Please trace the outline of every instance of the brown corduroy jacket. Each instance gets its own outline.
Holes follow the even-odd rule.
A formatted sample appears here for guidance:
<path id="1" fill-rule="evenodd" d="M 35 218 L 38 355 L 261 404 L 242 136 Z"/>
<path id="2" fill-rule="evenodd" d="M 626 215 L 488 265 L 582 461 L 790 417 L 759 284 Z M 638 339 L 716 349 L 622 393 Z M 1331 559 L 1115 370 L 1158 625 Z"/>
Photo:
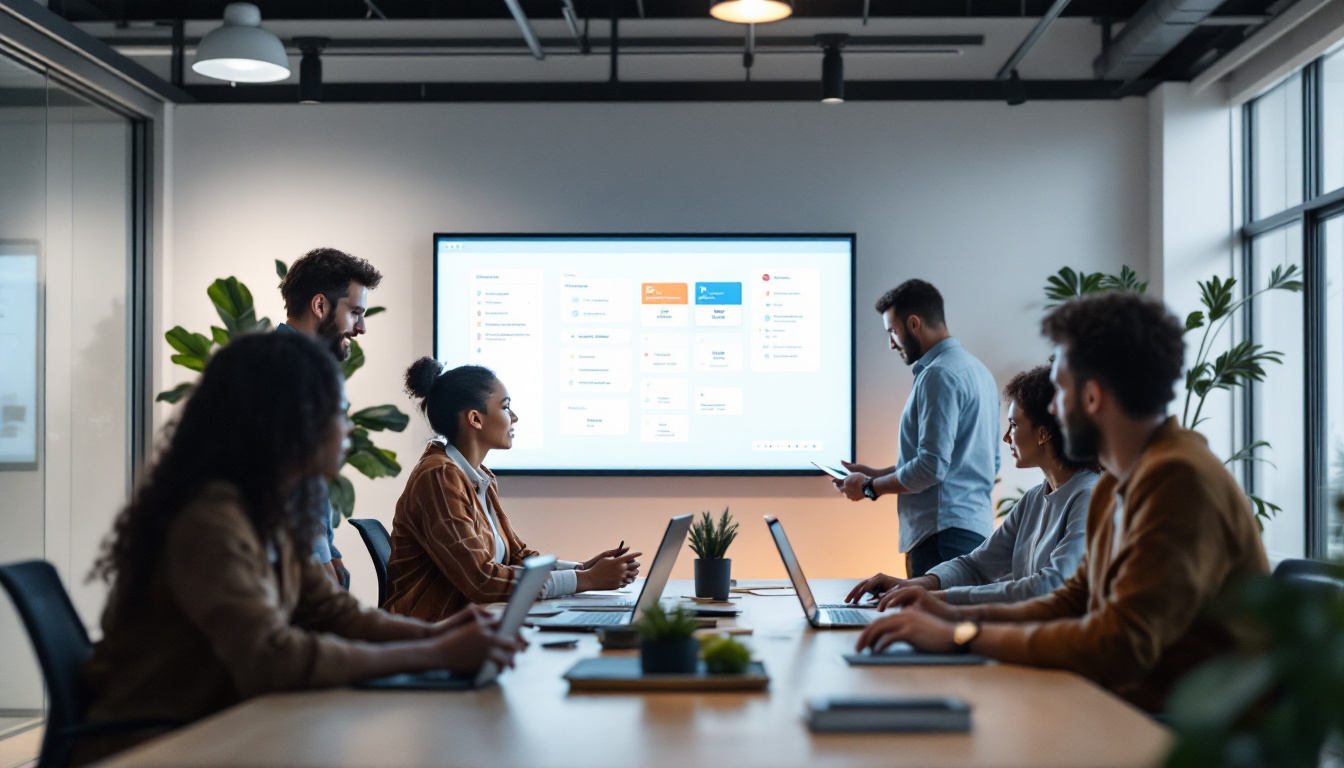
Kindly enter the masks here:
<path id="1" fill-rule="evenodd" d="M 1202 436 L 1171 419 L 1157 431 L 1125 483 L 1105 473 L 1092 493 L 1087 526 L 1087 550 L 1077 572 L 1057 591 L 1026 603 L 988 608 L 986 620 L 1025 622 L 1010 628 L 996 657 L 1004 661 L 1072 670 L 1095 681 L 1147 711 L 1162 711 L 1171 688 L 1183 675 L 1210 658 L 1233 649 L 1233 638 L 1227 626 L 1208 614 L 1206 608 L 1249 575 L 1268 572 L 1267 557 L 1246 495 Z M 1123 504 L 1118 537 L 1114 521 L 1117 502 Z"/>
<path id="2" fill-rule="evenodd" d="M 88 720 L 199 719 L 266 692 L 340 686 L 351 682 L 348 660 L 377 622 L 374 610 L 361 608 L 355 599 L 335 585 L 311 555 L 311 547 L 296 548 L 286 537 L 270 548 L 260 540 L 245 511 L 247 506 L 235 486 L 219 482 L 208 485 L 170 524 L 147 594 L 136 596 L 139 611 L 118 610 L 111 602 L 102 619 L 103 637 L 84 666 L 83 675 L 90 701 Z M 158 734 L 152 731 L 81 740 L 74 762 L 89 762 Z"/>
<path id="3" fill-rule="evenodd" d="M 516 566 L 521 566 L 524 559 L 539 553 L 530 549 L 518 538 L 501 508 L 492 474 L 483 466 L 479 470 L 493 481 L 486 494 L 494 508 L 507 551 L 504 563 L 494 563 L 495 545 L 493 529 L 470 480 L 447 454 L 442 443 L 430 442 L 411 474 L 396 507 L 391 534 L 391 552 L 388 564 L 389 595 L 384 608 L 392 612 L 431 621 L 441 620 L 472 603 L 483 604 L 508 600 L 513 589 Z"/>

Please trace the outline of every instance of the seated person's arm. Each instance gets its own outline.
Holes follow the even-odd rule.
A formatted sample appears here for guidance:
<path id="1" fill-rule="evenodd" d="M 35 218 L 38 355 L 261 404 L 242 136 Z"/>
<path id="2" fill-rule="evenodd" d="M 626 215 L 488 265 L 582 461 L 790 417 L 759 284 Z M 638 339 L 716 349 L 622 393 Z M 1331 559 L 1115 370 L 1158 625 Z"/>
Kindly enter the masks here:
<path id="1" fill-rule="evenodd" d="M 251 525 L 239 508 L 212 506 L 182 513 L 170 529 L 164 548 L 166 583 L 183 614 L 209 641 L 216 656 L 226 665 L 238 690 L 245 697 L 273 691 L 336 686 L 364 678 L 394 672 L 438 668 L 472 670 L 489 654 L 502 653 L 517 647 L 512 639 L 494 638 L 487 622 L 469 621 L 429 639 L 376 644 L 348 639 L 296 625 L 277 602 L 273 588 L 263 582 L 266 556 L 255 536 L 243 534 Z M 293 552 L 304 570 L 300 590 L 315 584 L 332 593 L 338 593 L 305 547 Z M 350 616 L 349 606 L 328 616 Z"/>

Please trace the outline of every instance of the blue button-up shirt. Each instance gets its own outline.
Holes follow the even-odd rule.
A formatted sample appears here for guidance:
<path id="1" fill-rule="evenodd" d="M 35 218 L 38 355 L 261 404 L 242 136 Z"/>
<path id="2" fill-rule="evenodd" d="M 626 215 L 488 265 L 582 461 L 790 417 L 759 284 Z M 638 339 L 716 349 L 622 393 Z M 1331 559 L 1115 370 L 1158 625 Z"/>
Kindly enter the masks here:
<path id="1" fill-rule="evenodd" d="M 332 513 L 327 485 L 324 481 L 321 488 L 322 498 L 319 505 L 327 512 L 324 516 L 324 531 L 314 543 L 314 558 L 321 563 L 326 563 L 334 559 L 341 559 L 342 555 L 334 543 L 334 532 L 331 521 Z M 298 333 L 297 329 L 283 322 L 276 326 L 275 331 L 282 333 Z"/>
<path id="2" fill-rule="evenodd" d="M 999 408 L 996 384 L 988 368 L 951 337 L 931 347 L 913 366 L 914 384 L 900 421 L 899 458 L 895 472 L 898 481 L 912 492 L 899 497 L 900 550 L 905 553 L 927 537 L 947 528 L 961 528 L 987 536 L 993 531 L 991 492 L 999 466 Z"/>

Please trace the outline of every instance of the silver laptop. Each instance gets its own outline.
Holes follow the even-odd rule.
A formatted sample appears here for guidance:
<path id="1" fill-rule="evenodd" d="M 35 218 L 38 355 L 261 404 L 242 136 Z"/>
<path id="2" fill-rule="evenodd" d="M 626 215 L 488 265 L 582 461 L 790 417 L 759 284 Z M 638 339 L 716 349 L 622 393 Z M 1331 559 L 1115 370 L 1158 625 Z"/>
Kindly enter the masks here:
<path id="1" fill-rule="evenodd" d="M 446 670 L 434 670 L 417 673 L 407 673 L 366 680 L 353 684 L 356 688 L 381 689 L 466 690 L 485 687 L 493 683 L 502 670 L 495 661 L 487 659 L 474 675 L 459 675 Z M 542 592 L 549 575 L 555 567 L 556 559 L 554 555 L 539 555 L 525 559 L 521 573 L 517 577 L 513 591 L 501 617 L 497 633 L 507 637 L 515 636 L 522 626 L 528 612 Z"/>
<path id="2" fill-rule="evenodd" d="M 815 600 L 798 561 L 778 519 L 767 515 L 765 519 L 809 623 L 816 628 L 856 628 L 865 626 L 877 618 L 876 612 L 869 606 L 857 606 L 841 604 L 818 605 Z"/>
<path id="3" fill-rule="evenodd" d="M 659 548 L 651 565 L 639 596 L 632 611 L 609 612 L 566 610 L 552 617 L 536 619 L 533 623 L 538 628 L 548 630 L 593 630 L 603 627 L 629 625 L 638 620 L 646 609 L 659 602 L 694 516 L 690 514 L 671 518 Z"/>

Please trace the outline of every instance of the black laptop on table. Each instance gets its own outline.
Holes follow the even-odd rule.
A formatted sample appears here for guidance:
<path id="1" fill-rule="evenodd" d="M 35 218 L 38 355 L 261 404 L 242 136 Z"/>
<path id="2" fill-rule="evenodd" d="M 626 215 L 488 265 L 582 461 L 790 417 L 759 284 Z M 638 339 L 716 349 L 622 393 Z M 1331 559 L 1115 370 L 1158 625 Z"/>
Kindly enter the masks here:
<path id="1" fill-rule="evenodd" d="M 765 519 L 809 623 L 815 628 L 822 629 L 840 628 L 849 629 L 863 627 L 877 619 L 877 613 L 869 606 L 859 606 L 844 604 L 832 604 L 818 605 L 815 600 L 795 554 L 778 519 L 767 515 Z"/>
<path id="2" fill-rule="evenodd" d="M 532 624 L 542 630 L 594 630 L 604 627 L 629 625 L 638 620 L 648 608 L 659 602 L 693 518 L 692 514 L 671 518 L 639 596 L 631 611 L 605 612 L 574 610 L 566 610 L 552 617 L 535 619 Z"/>

